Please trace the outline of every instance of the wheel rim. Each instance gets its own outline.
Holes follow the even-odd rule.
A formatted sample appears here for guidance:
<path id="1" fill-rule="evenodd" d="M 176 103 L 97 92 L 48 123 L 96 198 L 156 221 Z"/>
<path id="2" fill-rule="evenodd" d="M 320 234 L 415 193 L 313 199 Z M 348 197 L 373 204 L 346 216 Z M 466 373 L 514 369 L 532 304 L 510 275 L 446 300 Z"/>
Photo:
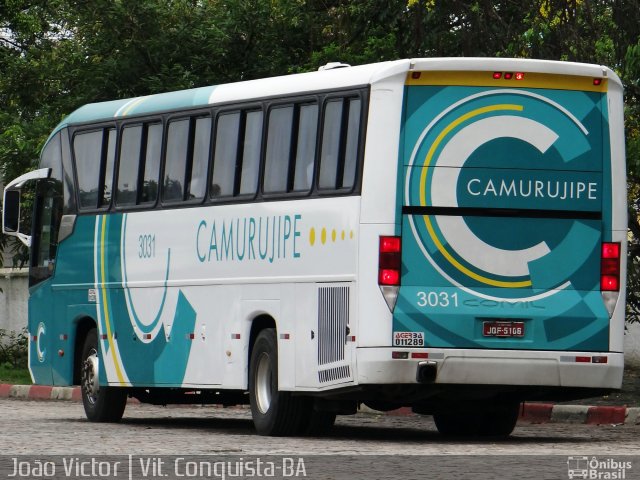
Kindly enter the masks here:
<path id="1" fill-rule="evenodd" d="M 270 407 L 272 399 L 272 372 L 270 359 L 268 353 L 262 353 L 259 358 L 256 371 L 255 386 L 255 392 L 256 402 L 258 409 L 262 414 L 266 414 Z"/>
<path id="2" fill-rule="evenodd" d="M 92 349 L 89 355 L 84 362 L 82 372 L 82 386 L 83 394 L 90 404 L 94 405 L 97 401 L 99 386 L 98 374 L 99 370 L 99 361 L 96 349 Z"/>

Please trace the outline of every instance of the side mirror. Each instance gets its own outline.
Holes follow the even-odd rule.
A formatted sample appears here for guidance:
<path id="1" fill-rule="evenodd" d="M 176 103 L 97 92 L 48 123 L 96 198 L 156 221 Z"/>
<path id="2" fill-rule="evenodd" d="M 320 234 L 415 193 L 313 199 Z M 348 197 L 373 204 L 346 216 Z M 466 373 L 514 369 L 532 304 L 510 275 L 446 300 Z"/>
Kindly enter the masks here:
<path id="1" fill-rule="evenodd" d="M 5 192 L 3 206 L 3 220 L 2 231 L 6 234 L 16 233 L 20 231 L 19 227 L 20 225 L 20 200 L 21 194 L 19 190 L 7 190 Z"/>
<path id="2" fill-rule="evenodd" d="M 16 237 L 29 248 L 31 244 L 31 236 L 20 232 L 19 230 L 20 224 L 20 206 L 21 194 L 20 190 L 24 183 L 28 181 L 50 178 L 51 168 L 41 168 L 41 169 L 29 172 L 11 181 L 5 188 L 4 193 L 2 231 L 5 234 Z"/>

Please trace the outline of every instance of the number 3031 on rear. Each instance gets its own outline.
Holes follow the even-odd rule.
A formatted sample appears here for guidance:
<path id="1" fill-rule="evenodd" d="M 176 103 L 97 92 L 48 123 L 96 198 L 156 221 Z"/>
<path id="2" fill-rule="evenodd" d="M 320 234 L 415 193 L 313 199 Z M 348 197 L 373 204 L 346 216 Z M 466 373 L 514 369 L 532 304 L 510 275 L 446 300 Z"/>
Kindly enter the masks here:
<path id="1" fill-rule="evenodd" d="M 458 293 L 438 292 L 433 291 L 429 292 L 421 291 L 417 292 L 417 300 L 416 302 L 419 307 L 441 307 L 445 308 L 450 307 L 458 307 Z"/>

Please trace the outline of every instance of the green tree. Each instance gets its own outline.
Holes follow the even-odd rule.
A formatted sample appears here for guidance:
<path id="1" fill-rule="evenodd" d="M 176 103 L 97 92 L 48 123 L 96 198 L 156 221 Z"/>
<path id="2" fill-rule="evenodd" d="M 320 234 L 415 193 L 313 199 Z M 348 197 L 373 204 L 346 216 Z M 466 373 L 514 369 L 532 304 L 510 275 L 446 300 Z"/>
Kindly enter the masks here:
<path id="1" fill-rule="evenodd" d="M 87 103 L 315 69 L 331 60 L 354 64 L 408 57 L 458 56 L 507 56 L 602 63 L 612 67 L 624 81 L 631 240 L 629 251 L 629 291 L 630 319 L 640 314 L 640 225 L 638 218 L 640 203 L 640 0 L 534 0 L 528 3 L 517 0 L 277 0 L 91 0 L 5 0 L 0 8 L 0 175 L 9 180 L 34 167 L 39 151 L 51 130 L 66 114 Z"/>

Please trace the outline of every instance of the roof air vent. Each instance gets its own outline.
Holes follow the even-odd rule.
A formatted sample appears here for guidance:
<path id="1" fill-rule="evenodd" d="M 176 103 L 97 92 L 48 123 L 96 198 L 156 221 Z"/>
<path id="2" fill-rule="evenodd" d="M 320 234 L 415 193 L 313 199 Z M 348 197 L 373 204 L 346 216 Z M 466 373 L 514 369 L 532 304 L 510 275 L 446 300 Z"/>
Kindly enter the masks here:
<path id="1" fill-rule="evenodd" d="M 337 62 L 330 62 L 325 65 L 318 68 L 318 71 L 332 70 L 334 69 L 350 67 L 351 65 L 345 63 Z"/>

